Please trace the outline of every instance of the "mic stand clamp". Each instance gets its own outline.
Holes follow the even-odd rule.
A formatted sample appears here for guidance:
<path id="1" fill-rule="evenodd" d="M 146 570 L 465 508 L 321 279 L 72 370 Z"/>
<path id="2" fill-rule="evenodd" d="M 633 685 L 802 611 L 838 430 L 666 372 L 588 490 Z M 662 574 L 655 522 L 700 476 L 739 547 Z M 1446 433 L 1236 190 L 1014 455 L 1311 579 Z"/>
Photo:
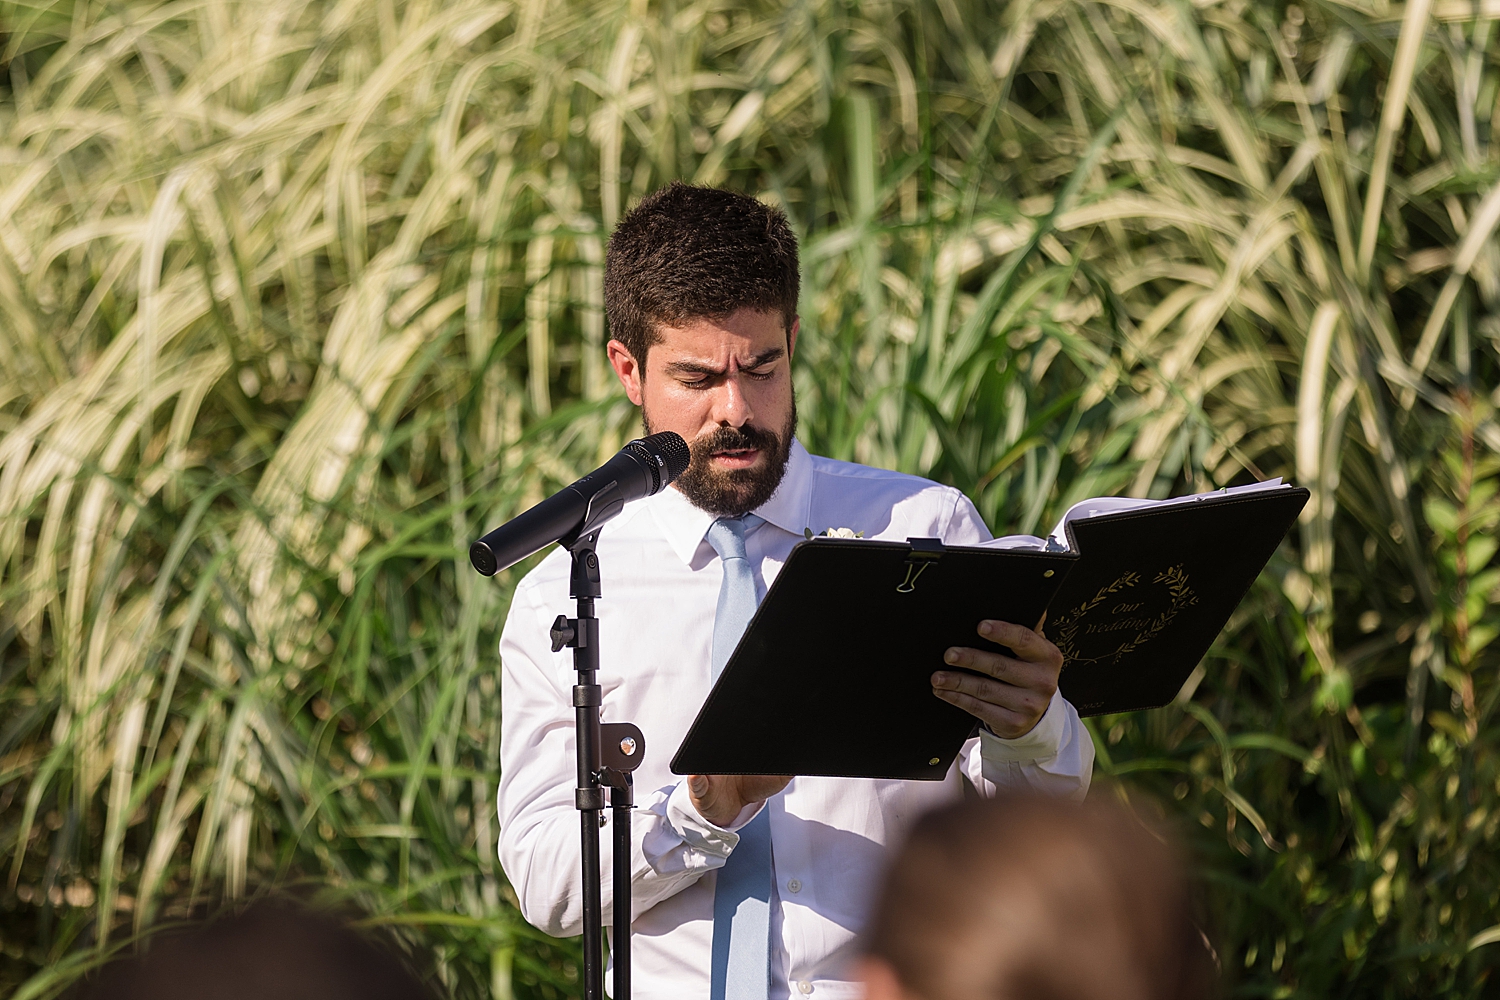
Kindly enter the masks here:
<path id="1" fill-rule="evenodd" d="M 572 648 L 577 681 L 572 691 L 577 747 L 577 783 L 574 800 L 581 822 L 584 929 L 584 1000 L 605 1000 L 603 981 L 601 876 L 599 829 L 604 823 L 605 789 L 609 789 L 608 804 L 613 814 L 613 1000 L 629 1000 L 631 984 L 630 939 L 631 913 L 631 812 L 633 805 L 632 773 L 644 759 L 645 739 L 638 727 L 628 723 L 600 723 L 599 712 L 603 694 L 596 678 L 599 665 L 599 631 L 593 603 L 601 594 L 599 566 L 595 549 L 600 531 L 596 529 L 567 544 L 572 557 L 570 595 L 577 603 L 577 618 L 558 617 L 551 628 L 552 650 Z"/>

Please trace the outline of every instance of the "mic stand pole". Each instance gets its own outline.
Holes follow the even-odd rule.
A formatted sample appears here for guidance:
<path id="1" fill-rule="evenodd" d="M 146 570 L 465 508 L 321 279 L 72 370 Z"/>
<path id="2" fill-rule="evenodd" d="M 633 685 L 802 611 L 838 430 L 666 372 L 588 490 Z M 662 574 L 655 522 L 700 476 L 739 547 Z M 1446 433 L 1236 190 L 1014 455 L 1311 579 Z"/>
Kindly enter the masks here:
<path id="1" fill-rule="evenodd" d="M 631 923 L 631 869 L 632 853 L 630 818 L 633 805 L 633 786 L 631 772 L 605 767 L 602 778 L 610 787 L 610 802 L 614 827 L 613 850 L 613 885 L 614 889 L 612 954 L 613 968 L 613 995 L 616 1000 L 628 1000 L 631 993 L 631 964 L 630 945 Z M 632 739 L 628 735 L 621 741 Z"/>
<path id="2" fill-rule="evenodd" d="M 596 679 L 599 665 L 599 631 L 593 601 L 601 595 L 599 564 L 595 550 L 599 533 L 597 529 L 568 544 L 572 559 L 569 595 L 576 600 L 577 618 L 557 617 L 551 630 L 553 652 L 572 647 L 577 680 L 571 694 L 575 713 L 577 768 L 575 806 L 580 811 L 584 917 L 584 1000 L 604 1000 L 603 977 L 601 877 L 599 830 L 604 821 L 605 787 L 610 788 L 609 802 L 614 820 L 613 909 L 614 1000 L 628 1000 L 630 993 L 631 858 L 630 811 L 634 803 L 631 773 L 644 758 L 645 740 L 639 729 L 630 723 L 600 723 L 601 689 Z"/>

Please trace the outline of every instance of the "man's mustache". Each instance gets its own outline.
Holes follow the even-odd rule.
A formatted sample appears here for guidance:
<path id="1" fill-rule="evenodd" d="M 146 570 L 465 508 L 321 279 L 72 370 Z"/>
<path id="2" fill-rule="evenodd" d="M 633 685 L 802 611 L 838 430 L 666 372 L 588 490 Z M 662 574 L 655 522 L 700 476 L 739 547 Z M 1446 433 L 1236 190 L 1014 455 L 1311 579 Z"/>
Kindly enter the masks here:
<path id="1" fill-rule="evenodd" d="M 779 436 L 771 431 L 748 425 L 739 428 L 722 427 L 695 439 L 689 447 L 694 461 L 706 460 L 711 455 L 720 452 L 754 449 L 763 450 L 774 454 L 780 442 Z"/>

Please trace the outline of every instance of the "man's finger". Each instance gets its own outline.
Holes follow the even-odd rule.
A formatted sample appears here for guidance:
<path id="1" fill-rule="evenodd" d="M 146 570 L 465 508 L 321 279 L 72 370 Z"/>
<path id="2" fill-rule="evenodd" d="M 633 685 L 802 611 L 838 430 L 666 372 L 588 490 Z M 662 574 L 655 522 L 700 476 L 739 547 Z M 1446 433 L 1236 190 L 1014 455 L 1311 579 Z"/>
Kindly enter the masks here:
<path id="1" fill-rule="evenodd" d="M 982 673 L 1006 683 L 1015 683 L 1024 667 L 1022 662 L 1003 655 L 967 647 L 955 647 L 945 651 L 944 662 L 948 665 Z"/>
<path id="2" fill-rule="evenodd" d="M 982 673 L 1002 682 L 1022 687 L 1046 686 L 1047 682 L 1056 682 L 1049 665 L 1010 657 L 997 653 L 965 647 L 953 647 L 946 652 L 944 659 L 947 664 Z"/>
<path id="3" fill-rule="evenodd" d="M 934 695 L 980 719 L 992 732 L 1005 738 L 1014 738 L 1030 731 L 1038 720 L 1034 717 L 987 702 L 961 692 L 935 689 Z"/>
<path id="4" fill-rule="evenodd" d="M 950 672 L 938 672 L 932 676 L 932 685 L 935 692 L 961 694 L 975 699 L 985 704 L 1008 710 L 1024 716 L 1041 716 L 1051 696 L 1044 697 L 1042 692 L 1029 688 L 1024 688 L 1003 682 L 975 676 Z"/>
<path id="5" fill-rule="evenodd" d="M 983 637 L 1011 649 L 1017 658 L 1033 662 L 1044 662 L 1052 658 L 1056 647 L 1037 632 L 1019 625 L 993 620 L 986 620 L 979 623 L 978 632 Z"/>

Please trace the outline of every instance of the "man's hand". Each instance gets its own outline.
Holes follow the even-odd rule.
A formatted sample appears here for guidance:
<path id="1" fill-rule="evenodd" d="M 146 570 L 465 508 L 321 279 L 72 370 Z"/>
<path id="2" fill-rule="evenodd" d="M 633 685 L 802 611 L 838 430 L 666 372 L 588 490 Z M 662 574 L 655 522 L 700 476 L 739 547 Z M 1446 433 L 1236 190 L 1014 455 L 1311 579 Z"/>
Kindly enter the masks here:
<path id="1" fill-rule="evenodd" d="M 691 802 L 703 818 L 716 826 L 725 827 L 732 823 L 747 805 L 761 802 L 785 789 L 791 780 L 790 776 L 733 775 L 694 775 L 689 778 L 688 788 Z"/>
<path id="2" fill-rule="evenodd" d="M 963 647 L 949 648 L 944 655 L 945 663 L 988 676 L 977 676 L 959 671 L 938 671 L 930 678 L 935 696 L 976 716 L 997 736 L 1013 740 L 1031 731 L 1045 712 L 1058 685 L 1063 656 L 1056 646 L 1037 631 L 1005 622 L 986 620 L 978 624 L 979 635 L 1012 650 L 1015 656 Z"/>

